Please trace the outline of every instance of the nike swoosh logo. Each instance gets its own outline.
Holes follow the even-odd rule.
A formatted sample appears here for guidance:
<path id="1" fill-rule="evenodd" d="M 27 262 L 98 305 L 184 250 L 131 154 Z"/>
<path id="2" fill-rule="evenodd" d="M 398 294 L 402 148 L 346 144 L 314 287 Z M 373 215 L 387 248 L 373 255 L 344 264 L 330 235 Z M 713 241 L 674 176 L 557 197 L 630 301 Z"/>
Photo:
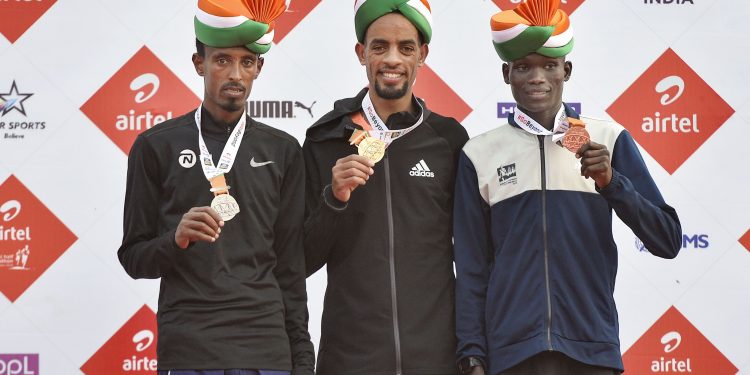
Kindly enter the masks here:
<path id="1" fill-rule="evenodd" d="M 258 162 L 255 161 L 253 157 L 250 162 L 251 167 L 259 167 L 274 163 L 274 161 Z"/>

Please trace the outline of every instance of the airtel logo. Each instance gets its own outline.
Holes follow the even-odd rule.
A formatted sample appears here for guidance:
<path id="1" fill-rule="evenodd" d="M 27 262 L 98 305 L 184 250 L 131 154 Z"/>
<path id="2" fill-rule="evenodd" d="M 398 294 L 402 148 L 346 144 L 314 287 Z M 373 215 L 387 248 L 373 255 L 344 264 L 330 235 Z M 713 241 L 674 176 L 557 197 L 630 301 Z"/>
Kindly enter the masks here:
<path id="1" fill-rule="evenodd" d="M 122 371 L 126 372 L 157 371 L 157 359 L 148 357 L 148 354 L 139 354 L 138 356 L 134 355 L 129 358 L 124 359 L 122 366 Z M 149 330 L 141 330 L 134 335 L 132 339 L 135 344 L 136 342 L 136 350 L 140 353 L 148 349 L 153 344 L 155 337 L 153 332 Z"/>
<path id="2" fill-rule="evenodd" d="M 681 117 L 674 113 L 664 116 L 659 112 L 655 112 L 653 117 L 643 117 L 642 130 L 646 133 L 699 133 L 698 122 L 698 114 L 693 114 L 690 116 Z M 672 75 L 662 79 L 656 84 L 654 90 L 661 95 L 660 102 L 662 106 L 667 106 L 673 103 L 682 96 L 685 90 L 685 82 L 680 76 Z"/>
<path id="3" fill-rule="evenodd" d="M 151 346 L 154 340 L 154 335 L 152 331 L 148 330 L 141 330 L 133 336 L 132 340 L 136 345 L 136 349 L 138 352 L 142 352 L 147 349 Z"/>
<path id="4" fill-rule="evenodd" d="M 132 80 L 129 87 L 133 91 L 137 91 L 134 99 L 136 103 L 143 103 L 151 98 L 156 94 L 158 90 L 160 85 L 160 81 L 157 75 L 152 73 L 145 73 Z M 150 84 L 151 88 L 148 93 L 143 89 Z"/>
<path id="5" fill-rule="evenodd" d="M 21 210 L 21 204 L 16 200 L 11 200 L 4 203 L 0 206 L 0 213 L 2 216 L 3 221 L 8 222 L 12 220 L 17 217 Z"/>
<path id="6" fill-rule="evenodd" d="M 157 124 L 172 118 L 172 112 L 168 111 L 165 115 L 152 113 L 150 109 L 143 113 L 139 113 L 134 109 L 130 109 L 127 115 L 122 114 L 117 116 L 115 126 L 116 129 L 122 131 L 141 131 L 152 127 Z M 160 85 L 160 79 L 155 73 L 145 73 L 130 81 L 129 88 L 136 93 L 134 99 L 135 103 L 141 104 L 149 100 L 158 92 Z"/>
<path id="7" fill-rule="evenodd" d="M 664 78 L 656 84 L 655 89 L 656 93 L 666 93 L 661 97 L 660 101 L 663 106 L 671 104 L 681 97 L 684 91 L 685 87 L 684 81 L 681 77 L 677 76 L 669 76 Z M 678 88 L 676 94 L 671 98 L 669 94 L 665 92 L 674 87 Z"/>
<path id="8" fill-rule="evenodd" d="M 681 343 L 681 334 L 675 331 L 671 331 L 662 336 L 661 343 L 665 345 L 664 350 L 665 353 L 671 353 L 679 347 Z"/>

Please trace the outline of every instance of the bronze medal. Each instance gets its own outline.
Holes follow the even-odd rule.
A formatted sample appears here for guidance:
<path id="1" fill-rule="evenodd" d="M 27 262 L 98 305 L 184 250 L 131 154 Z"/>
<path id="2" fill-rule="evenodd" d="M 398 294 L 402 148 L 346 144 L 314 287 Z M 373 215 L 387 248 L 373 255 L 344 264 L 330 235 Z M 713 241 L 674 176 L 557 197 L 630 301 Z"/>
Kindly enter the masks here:
<path id="1" fill-rule="evenodd" d="M 581 120 L 569 118 L 569 123 L 570 127 L 566 133 L 561 141 L 563 147 L 574 153 L 576 153 L 580 148 L 582 146 L 590 141 L 590 136 L 585 128 L 585 124 Z"/>

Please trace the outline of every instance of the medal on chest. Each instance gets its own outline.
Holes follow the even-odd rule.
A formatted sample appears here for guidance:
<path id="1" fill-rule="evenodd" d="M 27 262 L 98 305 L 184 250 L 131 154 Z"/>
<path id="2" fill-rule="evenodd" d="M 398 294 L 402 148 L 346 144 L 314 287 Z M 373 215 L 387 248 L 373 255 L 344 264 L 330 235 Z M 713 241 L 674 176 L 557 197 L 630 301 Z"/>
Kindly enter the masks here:
<path id="1" fill-rule="evenodd" d="M 424 110 L 418 101 L 420 113 L 419 118 L 414 125 L 402 130 L 389 130 L 376 112 L 368 92 L 364 97 L 362 103 L 362 110 L 367 116 L 363 116 L 362 112 L 356 112 L 350 115 L 351 119 L 353 123 L 359 125 L 362 129 L 355 130 L 349 140 L 350 144 L 356 146 L 358 154 L 376 163 L 384 157 L 386 148 L 397 139 L 404 136 L 418 127 L 424 121 Z"/>
<path id="2" fill-rule="evenodd" d="M 224 147 L 221 158 L 219 160 L 218 167 L 214 166 L 213 158 L 209 152 L 201 133 L 201 107 L 195 113 L 195 121 L 198 128 L 198 137 L 202 163 L 201 164 L 204 174 L 211 184 L 210 192 L 215 195 L 210 205 L 220 216 L 224 221 L 228 221 L 235 217 L 240 211 L 238 202 L 229 194 L 230 186 L 227 184 L 225 174 L 230 171 L 236 158 L 246 126 L 246 116 L 244 112 Z"/>

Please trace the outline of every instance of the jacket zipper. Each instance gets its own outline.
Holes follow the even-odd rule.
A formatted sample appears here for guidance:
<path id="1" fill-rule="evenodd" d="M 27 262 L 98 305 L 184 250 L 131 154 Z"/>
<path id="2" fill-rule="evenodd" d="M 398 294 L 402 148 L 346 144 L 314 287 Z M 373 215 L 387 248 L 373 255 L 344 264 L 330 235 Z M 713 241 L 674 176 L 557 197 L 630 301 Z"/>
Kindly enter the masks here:
<path id="1" fill-rule="evenodd" d="M 396 365 L 396 375 L 402 375 L 402 363 L 400 345 L 400 338 L 398 318 L 398 311 L 396 287 L 394 236 L 394 225 L 393 220 L 389 161 L 388 152 L 386 149 L 384 161 L 385 176 L 388 225 L 389 254 L 390 272 L 390 283 L 392 310 L 392 315 L 395 347 Z"/>
<path id="2" fill-rule="evenodd" d="M 548 350 L 553 351 L 551 336 L 552 312 L 549 267 L 549 252 L 548 241 L 547 218 L 546 195 L 546 164 L 544 146 L 545 135 L 538 135 L 541 163 L 541 178 L 542 200 L 542 225 L 544 252 L 545 279 L 546 285 L 547 309 L 547 330 Z"/>

